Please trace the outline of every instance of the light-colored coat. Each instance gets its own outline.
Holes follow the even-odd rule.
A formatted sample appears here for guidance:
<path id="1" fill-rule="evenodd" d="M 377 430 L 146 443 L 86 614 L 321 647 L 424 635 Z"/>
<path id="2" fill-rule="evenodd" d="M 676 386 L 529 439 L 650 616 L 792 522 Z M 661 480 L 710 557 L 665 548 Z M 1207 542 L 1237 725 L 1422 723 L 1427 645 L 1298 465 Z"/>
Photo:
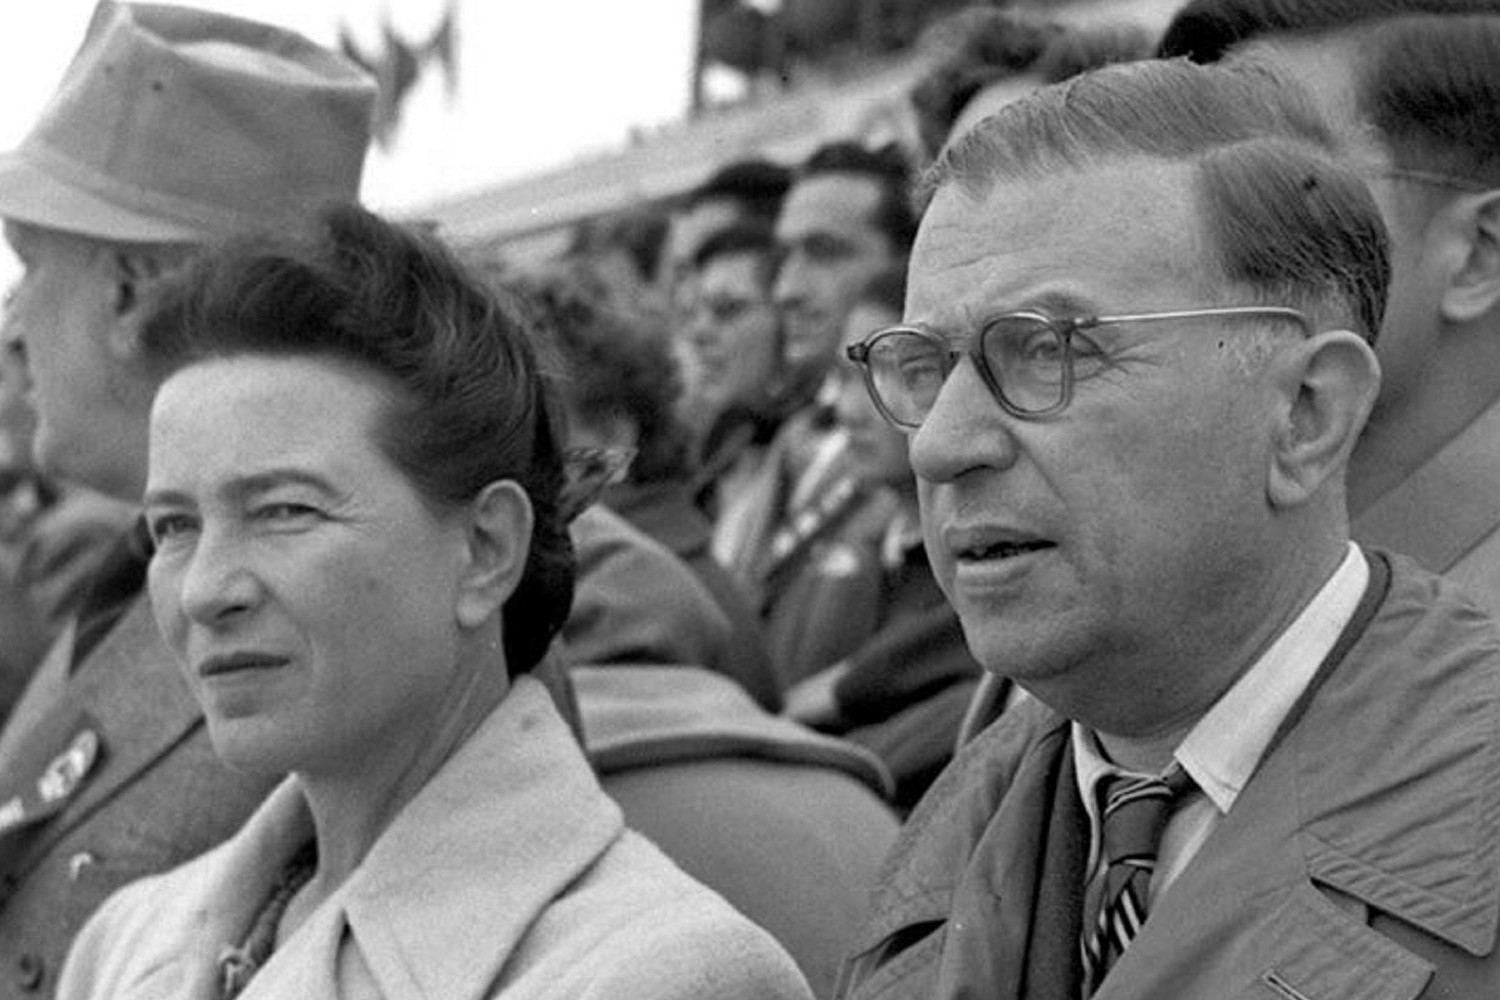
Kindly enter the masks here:
<path id="1" fill-rule="evenodd" d="M 792 961 L 769 936 L 674 866 L 650 842 L 624 829 L 619 809 L 605 797 L 541 686 L 524 677 L 485 723 L 392 822 L 354 873 L 281 945 L 241 994 L 242 1000 L 365 998 L 396 1000 L 479 1000 L 486 997 L 633 1000 L 712 997 L 801 1000 L 808 992 Z M 311 832 L 303 793 L 294 777 L 280 787 L 239 834 L 215 851 L 175 871 L 137 883 L 116 895 L 86 927 L 70 955 L 58 995 L 61 1000 L 213 1000 L 218 994 L 217 960 L 224 945 L 240 941 L 286 859 Z"/>
<path id="2" fill-rule="evenodd" d="M 1500 628 L 1448 584 L 1403 560 L 1375 555 L 1367 601 L 1228 814 L 1155 907 L 1143 929 L 1094 995 L 1094 1000 L 1335 1000 L 1401 1000 L 1500 997 L 1500 954 L 1495 950 L 1500 911 Z M 861 998 L 1028 998 L 1054 995 L 1043 982 L 1022 983 L 1032 922 L 1041 817 L 1069 745 L 1067 721 L 1032 699 L 1004 716 L 968 745 L 910 822 L 875 899 L 874 914 L 848 970 L 846 995 Z"/>

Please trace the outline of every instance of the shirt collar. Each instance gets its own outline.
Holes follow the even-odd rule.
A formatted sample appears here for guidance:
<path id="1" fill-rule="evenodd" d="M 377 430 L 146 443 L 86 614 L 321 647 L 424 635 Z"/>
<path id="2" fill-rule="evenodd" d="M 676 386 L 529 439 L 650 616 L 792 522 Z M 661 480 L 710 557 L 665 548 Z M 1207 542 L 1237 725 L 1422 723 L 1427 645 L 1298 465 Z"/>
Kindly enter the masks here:
<path id="1" fill-rule="evenodd" d="M 1277 729 L 1298 700 L 1356 610 L 1369 579 L 1369 568 L 1359 547 L 1351 542 L 1339 567 L 1297 617 L 1193 727 L 1173 755 L 1222 815 L 1229 811 L 1267 749 Z M 1091 810 L 1097 781 L 1122 771 L 1104 757 L 1093 732 L 1075 721 L 1071 729 L 1079 790 Z"/>

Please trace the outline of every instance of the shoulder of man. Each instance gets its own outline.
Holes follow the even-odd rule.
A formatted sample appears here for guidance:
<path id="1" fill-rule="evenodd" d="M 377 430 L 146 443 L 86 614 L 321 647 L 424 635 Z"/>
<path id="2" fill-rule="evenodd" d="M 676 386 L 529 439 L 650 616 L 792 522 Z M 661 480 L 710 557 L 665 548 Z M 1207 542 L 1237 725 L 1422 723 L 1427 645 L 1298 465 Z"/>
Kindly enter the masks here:
<path id="1" fill-rule="evenodd" d="M 50 994 L 70 940 L 93 910 L 116 888 L 140 877 L 176 866 L 221 841 L 241 825 L 271 785 L 228 770 L 214 754 L 200 713 L 169 651 L 161 643 L 145 601 L 137 601 L 99 645 L 70 673 L 66 668 L 72 652 L 67 632 L 50 653 L 0 739 L 0 903 L 0 975 L 10 974 L 11 983 L 0 982 L 0 996 L 13 985 L 19 994 Z"/>
<path id="2" fill-rule="evenodd" d="M 873 899 L 873 923 L 881 923 L 881 909 L 895 900 L 948 889 L 959 879 L 967 861 L 1024 763 L 1040 755 L 1051 756 L 1066 746 L 1069 721 L 1035 699 L 1026 699 L 995 721 L 963 747 L 910 815 L 892 852 Z"/>

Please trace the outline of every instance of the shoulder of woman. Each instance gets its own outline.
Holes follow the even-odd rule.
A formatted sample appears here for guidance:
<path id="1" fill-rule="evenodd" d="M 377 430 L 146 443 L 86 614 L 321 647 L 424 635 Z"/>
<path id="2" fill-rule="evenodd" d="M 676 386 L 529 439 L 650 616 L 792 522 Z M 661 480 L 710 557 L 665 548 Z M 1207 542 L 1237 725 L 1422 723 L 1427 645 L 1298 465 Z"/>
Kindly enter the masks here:
<path id="1" fill-rule="evenodd" d="M 810 1000 L 810 987 L 788 953 L 767 932 L 724 904 L 718 907 L 684 906 L 625 926 L 602 950 L 616 954 L 617 961 L 607 960 L 590 996 L 627 1000 L 692 1000 L 711 995 L 720 1000 Z"/>

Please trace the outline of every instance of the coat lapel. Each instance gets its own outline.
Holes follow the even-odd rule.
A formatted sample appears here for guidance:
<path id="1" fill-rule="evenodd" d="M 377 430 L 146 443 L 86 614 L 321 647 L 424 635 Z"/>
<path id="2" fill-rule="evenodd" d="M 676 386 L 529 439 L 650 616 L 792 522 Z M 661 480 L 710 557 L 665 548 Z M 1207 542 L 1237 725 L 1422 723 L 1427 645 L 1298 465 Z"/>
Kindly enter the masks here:
<path id="1" fill-rule="evenodd" d="M 1500 834 L 1500 768 L 1492 735 L 1500 729 L 1500 700 L 1495 671 L 1476 666 L 1475 656 L 1493 656 L 1494 633 L 1488 623 L 1461 608 L 1457 615 L 1427 614 L 1432 596 L 1388 587 L 1388 565 L 1381 558 L 1372 564 L 1372 588 L 1382 600 L 1379 616 L 1357 618 L 1234 806 L 1153 910 L 1150 919 L 1095 996 L 1097 1000 L 1221 996 L 1223 983 L 1237 984 L 1229 996 L 1297 998 L 1356 996 L 1373 1000 L 1407 1000 L 1420 994 L 1434 973 L 1432 962 L 1370 926 L 1372 920 L 1397 922 L 1472 956 L 1489 955 L 1495 946 Z"/>

